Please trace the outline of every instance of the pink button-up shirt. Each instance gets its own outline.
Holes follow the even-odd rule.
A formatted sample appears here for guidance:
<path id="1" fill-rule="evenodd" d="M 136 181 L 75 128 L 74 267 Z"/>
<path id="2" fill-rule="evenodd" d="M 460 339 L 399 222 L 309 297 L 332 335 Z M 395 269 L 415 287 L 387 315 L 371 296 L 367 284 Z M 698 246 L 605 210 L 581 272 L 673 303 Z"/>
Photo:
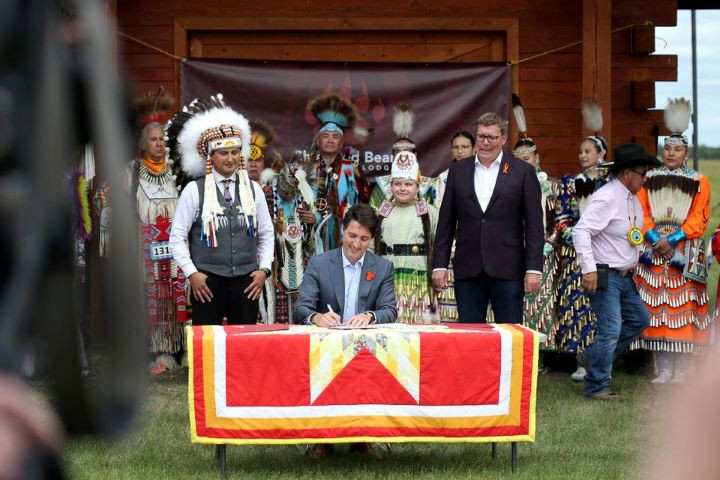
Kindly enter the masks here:
<path id="1" fill-rule="evenodd" d="M 587 207 L 572 232 L 572 236 L 582 273 L 589 273 L 597 271 L 596 264 L 606 264 L 612 268 L 624 270 L 636 266 L 641 249 L 631 245 L 628 238 L 628 232 L 633 224 L 642 230 L 643 223 L 643 209 L 636 196 L 629 191 L 618 179 L 611 177 L 610 181 L 593 194 Z"/>

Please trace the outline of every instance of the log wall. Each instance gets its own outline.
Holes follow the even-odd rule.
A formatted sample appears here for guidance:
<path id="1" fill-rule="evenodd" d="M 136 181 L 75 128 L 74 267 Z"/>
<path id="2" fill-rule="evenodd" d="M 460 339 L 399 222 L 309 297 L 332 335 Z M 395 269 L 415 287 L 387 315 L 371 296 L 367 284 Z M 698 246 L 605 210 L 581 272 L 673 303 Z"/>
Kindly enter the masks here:
<path id="1" fill-rule="evenodd" d="M 195 31 L 186 38 L 188 55 L 238 58 L 356 60 L 396 61 L 398 57 L 411 61 L 481 61 L 499 56 L 511 61 L 513 38 L 499 38 L 497 32 L 454 31 L 450 28 L 400 33 L 392 25 L 401 24 L 407 19 L 432 19 L 452 25 L 464 19 L 517 20 L 516 34 L 520 59 L 583 39 L 583 2 L 578 0 L 523 0 L 494 5 L 483 2 L 448 0 L 441 2 L 430 0 L 366 0 L 362 2 L 332 2 L 268 0 L 253 3 L 224 0 L 170 0 L 163 2 L 122 0 L 115 3 L 119 30 L 169 52 L 176 50 L 176 19 L 244 19 L 245 25 L 238 31 Z M 577 167 L 577 152 L 583 130 L 579 106 L 583 90 L 583 48 L 582 44 L 522 63 L 515 68 L 516 87 L 526 109 L 530 134 L 538 143 L 544 168 L 554 175 L 575 171 Z M 662 111 L 647 109 L 655 81 L 675 81 L 677 76 L 677 58 L 673 55 L 631 55 L 632 29 L 612 34 L 611 138 L 614 145 L 633 140 L 643 143 L 648 150 L 654 151 L 653 125 L 662 123 Z M 133 77 L 133 87 L 137 93 L 155 90 L 162 84 L 173 94 L 177 78 L 176 61 L 132 41 L 120 40 L 124 70 Z M 656 26 L 676 25 L 677 0 L 612 0 L 612 28 L 650 22 Z M 389 27 L 385 31 L 351 32 L 284 31 L 276 29 L 263 31 L 262 24 L 274 18 L 302 21 L 312 18 L 331 18 L 333 22 L 376 19 Z M 384 45 L 374 50 L 367 45 Z M 251 23 L 255 31 L 244 30 Z"/>

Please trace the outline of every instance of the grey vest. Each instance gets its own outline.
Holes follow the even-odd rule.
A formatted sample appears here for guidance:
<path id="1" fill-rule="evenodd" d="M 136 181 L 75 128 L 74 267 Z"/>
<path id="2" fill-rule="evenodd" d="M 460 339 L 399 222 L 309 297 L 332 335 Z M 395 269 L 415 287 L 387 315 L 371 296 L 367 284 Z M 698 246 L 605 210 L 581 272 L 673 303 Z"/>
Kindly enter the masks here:
<path id="1" fill-rule="evenodd" d="M 229 206 L 219 189 L 216 185 L 212 185 L 216 191 L 219 204 L 223 207 L 228 221 L 227 225 L 220 226 L 216 232 L 218 247 L 208 247 L 207 238 L 201 239 L 202 225 L 201 215 L 202 211 L 205 187 L 205 176 L 196 180 L 200 202 L 200 208 L 199 213 L 190 230 L 190 252 L 192 260 L 197 269 L 226 277 L 233 277 L 247 274 L 258 269 L 256 239 L 247 235 L 246 222 L 242 226 L 239 222 L 239 212 L 235 206 Z M 236 178 L 235 199 L 239 201 L 238 183 Z"/>

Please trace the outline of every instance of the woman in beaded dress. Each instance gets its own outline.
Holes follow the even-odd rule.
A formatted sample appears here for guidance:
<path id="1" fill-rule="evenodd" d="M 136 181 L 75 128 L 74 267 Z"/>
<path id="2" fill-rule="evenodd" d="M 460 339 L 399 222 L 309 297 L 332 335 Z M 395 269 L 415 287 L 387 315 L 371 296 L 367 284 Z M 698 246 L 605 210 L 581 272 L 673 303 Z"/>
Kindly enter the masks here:
<path id="1" fill-rule="evenodd" d="M 541 203 L 543 214 L 543 224 L 545 228 L 544 258 L 540 289 L 532 294 L 525 294 L 524 298 L 523 319 L 523 324 L 528 327 L 547 335 L 547 340 L 541 347 L 552 350 L 555 346 L 555 336 L 558 327 L 556 312 L 556 305 L 558 282 L 559 260 L 557 249 L 557 235 L 555 227 L 555 204 L 557 195 L 558 181 L 540 169 L 540 160 L 535 141 L 527 136 L 527 125 L 523 108 L 518 96 L 513 93 L 513 111 L 521 138 L 514 146 L 513 153 L 515 157 L 528 163 L 534 167 L 541 189 Z"/>
<path id="2" fill-rule="evenodd" d="M 580 173 L 567 175 L 560 179 L 558 195 L 556 203 L 556 229 L 560 245 L 560 274 L 557 304 L 558 327 L 556 337 L 556 346 L 559 352 L 580 353 L 594 340 L 596 320 L 592 312 L 590 299 L 581 286 L 582 275 L 572 240 L 572 229 L 579 219 L 589 201 L 590 196 L 607 181 L 607 171 L 597 166 L 603 161 L 607 151 L 607 143 L 598 133 L 602 127 L 602 113 L 599 106 L 593 102 L 583 102 L 583 116 L 586 126 L 596 134 L 585 137 L 581 143 L 578 157 L 581 169 Z M 586 372 L 579 360 L 578 370 L 571 376 L 574 381 L 582 381 Z"/>
<path id="3" fill-rule="evenodd" d="M 447 288 L 438 293 L 439 316 L 443 322 L 458 322 L 458 314 L 454 288 L 454 277 L 452 265 L 452 259 L 454 256 L 454 242 L 452 245 L 450 262 L 448 269 L 448 279 Z M 451 139 L 451 153 L 452 163 L 473 155 L 475 146 L 475 137 L 467 131 L 458 131 Z M 438 176 L 437 191 L 437 195 L 434 205 L 440 210 L 445 190 L 449 168 Z M 488 314 L 491 314 L 491 310 L 488 306 Z"/>
<path id="4" fill-rule="evenodd" d="M 711 319 L 709 313 L 706 287 L 708 264 L 703 237 L 709 221 L 711 187 L 707 177 L 686 166 L 689 139 L 681 133 L 688 128 L 691 112 L 690 102 L 682 98 L 669 101 L 665 111 L 665 122 L 672 134 L 665 138 L 662 155 L 664 165 L 649 172 L 645 186 L 637 195 L 643 207 L 646 249 L 640 259 L 635 278 L 638 290 L 650 315 L 651 322 L 635 345 L 654 352 L 657 374 L 652 383 L 684 383 L 689 375 L 692 354 L 702 353 L 709 343 Z"/>
<path id="5" fill-rule="evenodd" d="M 415 155 L 411 152 L 400 152 L 394 157 L 391 173 L 391 197 L 383 201 L 378 211 L 380 221 L 379 232 L 375 239 L 374 251 L 390 260 L 395 268 L 394 277 L 398 316 L 397 323 L 433 323 L 439 321 L 436 293 L 430 284 L 430 273 L 429 260 L 432 256 L 432 246 L 439 211 L 419 196 L 418 182 L 420 178 L 419 166 Z"/>

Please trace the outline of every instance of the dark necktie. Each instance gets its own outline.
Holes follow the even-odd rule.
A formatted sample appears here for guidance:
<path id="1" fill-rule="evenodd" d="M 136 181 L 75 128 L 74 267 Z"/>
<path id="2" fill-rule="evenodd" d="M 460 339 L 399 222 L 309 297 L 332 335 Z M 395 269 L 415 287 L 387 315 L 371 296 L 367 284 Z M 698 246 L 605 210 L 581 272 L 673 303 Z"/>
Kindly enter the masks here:
<path id="1" fill-rule="evenodd" d="M 233 204 L 231 193 L 230 190 L 231 181 L 230 179 L 226 179 L 221 181 L 224 185 L 223 195 L 229 206 Z"/>

